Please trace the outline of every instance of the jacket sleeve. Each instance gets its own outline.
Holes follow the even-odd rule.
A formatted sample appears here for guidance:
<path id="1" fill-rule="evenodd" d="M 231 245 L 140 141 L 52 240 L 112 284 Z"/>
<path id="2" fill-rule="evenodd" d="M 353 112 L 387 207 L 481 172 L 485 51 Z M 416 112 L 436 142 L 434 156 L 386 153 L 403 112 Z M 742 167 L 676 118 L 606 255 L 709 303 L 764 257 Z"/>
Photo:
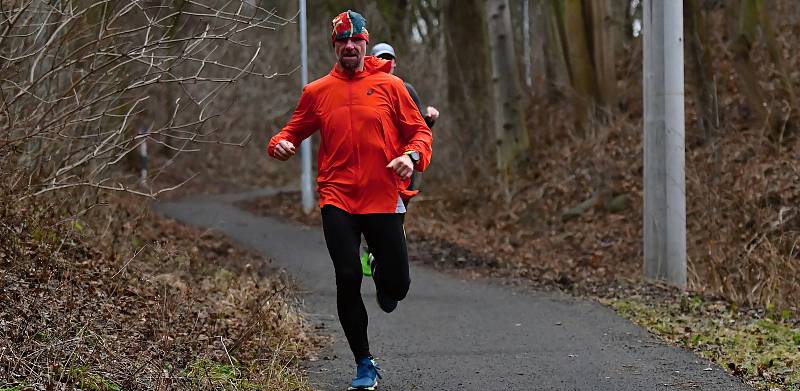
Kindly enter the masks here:
<path id="1" fill-rule="evenodd" d="M 396 102 L 395 106 L 397 122 L 397 126 L 400 133 L 400 138 L 406 143 L 403 148 L 403 152 L 412 150 L 420 153 L 420 160 L 415 167 L 415 171 L 424 171 L 430 163 L 432 151 L 432 133 L 423 118 L 419 109 L 406 88 L 401 80 L 396 87 Z"/>
<path id="2" fill-rule="evenodd" d="M 281 131 L 272 137 L 269 142 L 267 148 L 267 152 L 269 156 L 274 157 L 274 149 L 278 142 L 282 140 L 287 140 L 297 147 L 306 138 L 315 132 L 319 127 L 319 120 L 315 112 L 314 101 L 313 96 L 304 88 L 298 104 L 293 113 L 291 118 Z"/>
<path id="3" fill-rule="evenodd" d="M 422 110 L 425 106 L 422 102 L 415 88 L 409 82 L 404 82 L 404 84 L 413 101 L 414 101 L 422 116 L 427 126 L 432 130 L 434 123 L 430 118 L 426 116 L 426 112 Z"/>

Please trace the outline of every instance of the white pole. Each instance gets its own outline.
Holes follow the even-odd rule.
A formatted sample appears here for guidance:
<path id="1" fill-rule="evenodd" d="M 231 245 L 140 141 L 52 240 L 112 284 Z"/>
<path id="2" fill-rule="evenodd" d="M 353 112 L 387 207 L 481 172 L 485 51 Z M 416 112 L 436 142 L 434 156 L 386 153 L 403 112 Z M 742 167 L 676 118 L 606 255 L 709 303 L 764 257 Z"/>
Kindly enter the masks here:
<path id="1" fill-rule="evenodd" d="M 664 1 L 665 21 L 664 27 L 665 35 L 665 86 L 664 97 L 665 101 L 666 179 L 667 246 L 668 272 L 668 281 L 685 289 L 687 282 L 686 234 L 685 152 L 684 71 L 683 1 Z"/>
<path id="2" fill-rule="evenodd" d="M 685 289 L 687 281 L 686 246 L 686 229 L 684 151 L 684 71 L 682 1 L 644 0 L 644 15 L 644 154 L 644 271 L 646 277 L 665 280 L 669 283 Z"/>
<path id="3" fill-rule="evenodd" d="M 307 213 L 312 210 L 314 201 L 312 192 L 311 177 L 311 141 L 310 137 L 302 141 L 300 150 L 301 156 L 301 190 L 302 208 Z M 308 85 L 307 46 L 307 27 L 306 4 L 306 0 L 299 0 L 301 55 L 301 80 L 302 86 Z"/>

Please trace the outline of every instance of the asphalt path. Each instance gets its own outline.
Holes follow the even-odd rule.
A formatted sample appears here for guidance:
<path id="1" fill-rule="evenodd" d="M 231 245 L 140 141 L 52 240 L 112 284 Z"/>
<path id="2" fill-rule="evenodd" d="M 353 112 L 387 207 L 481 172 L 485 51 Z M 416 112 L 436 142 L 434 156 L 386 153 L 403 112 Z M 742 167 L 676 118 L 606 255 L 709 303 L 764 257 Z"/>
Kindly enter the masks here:
<path id="1" fill-rule="evenodd" d="M 677 390 L 731 391 L 752 389 L 710 362 L 684 350 L 664 344 L 639 327 L 618 316 L 611 310 L 594 302 L 557 293 L 533 292 L 502 286 L 486 281 L 462 280 L 415 263 L 412 258 L 412 284 L 408 296 L 392 314 L 385 314 L 377 307 L 373 282 L 367 277 L 362 284 L 362 292 L 370 318 L 369 330 L 371 349 L 382 369 L 379 390 Z M 272 218 L 256 216 L 233 206 L 236 201 L 270 194 L 274 189 L 231 195 L 190 197 L 179 201 L 158 203 L 155 207 L 161 213 L 194 226 L 214 229 L 273 260 L 273 264 L 286 269 L 304 290 L 304 311 L 322 331 L 333 336 L 333 345 L 314 362 L 305 363 L 312 385 L 318 390 L 345 390 L 354 374 L 354 363 L 336 315 L 334 271 L 320 229 L 306 227 Z"/>

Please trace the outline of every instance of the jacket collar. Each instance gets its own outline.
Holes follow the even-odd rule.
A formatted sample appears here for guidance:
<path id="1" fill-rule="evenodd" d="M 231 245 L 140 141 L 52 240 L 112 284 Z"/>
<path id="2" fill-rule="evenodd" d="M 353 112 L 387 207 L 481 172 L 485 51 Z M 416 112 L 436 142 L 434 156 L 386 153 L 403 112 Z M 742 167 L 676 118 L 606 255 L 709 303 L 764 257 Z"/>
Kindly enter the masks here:
<path id="1" fill-rule="evenodd" d="M 330 75 L 343 80 L 357 80 L 379 72 L 384 72 L 389 73 L 391 70 L 391 64 L 389 61 L 372 56 L 365 56 L 364 63 L 364 70 L 357 72 L 351 77 L 342 71 L 340 71 L 335 64 L 333 68 L 330 72 Z"/>

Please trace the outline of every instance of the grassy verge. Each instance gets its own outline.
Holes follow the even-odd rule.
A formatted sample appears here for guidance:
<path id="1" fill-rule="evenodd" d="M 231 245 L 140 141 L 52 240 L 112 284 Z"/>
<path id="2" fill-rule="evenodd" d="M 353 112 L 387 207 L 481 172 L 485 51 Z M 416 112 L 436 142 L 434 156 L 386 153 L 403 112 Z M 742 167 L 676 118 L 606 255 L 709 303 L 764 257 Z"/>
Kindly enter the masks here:
<path id="1" fill-rule="evenodd" d="M 725 301 L 705 298 L 698 295 L 659 296 L 634 294 L 629 296 L 622 295 L 612 298 L 604 298 L 599 301 L 616 310 L 618 314 L 644 327 L 661 338 L 698 354 L 718 364 L 759 390 L 800 390 L 800 326 L 792 314 L 786 311 L 773 311 L 742 310 Z"/>
<path id="2" fill-rule="evenodd" d="M 56 389 L 113 390 L 310 390 L 296 364 L 314 351 L 321 341 L 313 335 L 296 308 L 292 284 L 279 271 L 269 268 L 268 261 L 237 248 L 219 234 L 189 228 L 149 212 L 142 200 L 116 196 L 106 199 L 92 209 L 76 211 L 58 200 L 37 199 L 35 203 L 21 203 L 3 198 L 0 220 L 0 312 L 0 390 Z"/>

